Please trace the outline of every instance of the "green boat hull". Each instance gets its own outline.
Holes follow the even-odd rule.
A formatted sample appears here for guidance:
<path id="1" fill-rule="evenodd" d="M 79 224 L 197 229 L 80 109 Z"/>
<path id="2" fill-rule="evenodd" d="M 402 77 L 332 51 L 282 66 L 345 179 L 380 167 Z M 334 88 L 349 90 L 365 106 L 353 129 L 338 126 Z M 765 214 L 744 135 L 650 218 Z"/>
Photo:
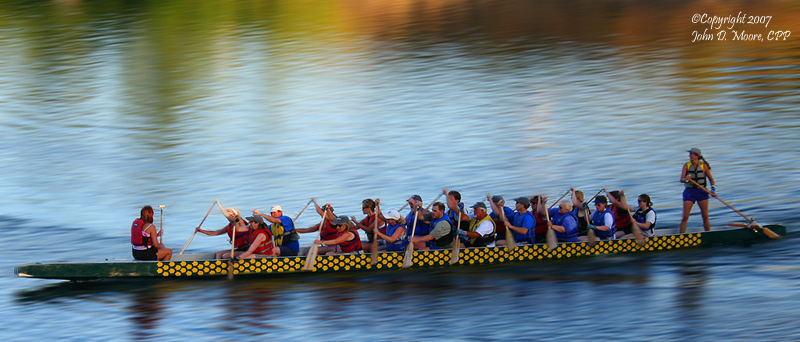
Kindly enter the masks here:
<path id="1" fill-rule="evenodd" d="M 688 234 L 659 236 L 646 238 L 644 246 L 640 246 L 632 239 L 601 241 L 592 246 L 585 242 L 573 243 L 562 243 L 552 252 L 543 244 L 520 246 L 512 250 L 502 247 L 469 248 L 459 250 L 459 260 L 456 265 L 450 265 L 452 250 L 414 251 L 411 268 L 436 267 L 451 267 L 471 265 L 554 260 L 578 258 L 609 254 L 653 252 L 684 249 L 723 244 L 759 243 L 770 239 L 760 230 L 741 228 Z M 88 263 L 62 262 L 46 264 L 37 263 L 20 266 L 15 269 L 16 276 L 51 279 L 86 280 L 109 278 L 202 278 L 227 277 L 230 267 L 229 260 L 213 260 L 213 254 L 174 256 L 185 259 L 166 262 L 144 261 L 102 262 Z M 404 253 L 380 253 L 377 265 L 370 265 L 370 254 L 317 256 L 313 271 L 302 271 L 306 257 L 283 257 L 239 260 L 233 267 L 234 277 L 273 277 L 280 274 L 319 272 L 341 272 L 395 269 L 402 267 Z M 786 234 L 786 227 L 779 225 L 766 225 L 769 229 L 782 236 Z"/>

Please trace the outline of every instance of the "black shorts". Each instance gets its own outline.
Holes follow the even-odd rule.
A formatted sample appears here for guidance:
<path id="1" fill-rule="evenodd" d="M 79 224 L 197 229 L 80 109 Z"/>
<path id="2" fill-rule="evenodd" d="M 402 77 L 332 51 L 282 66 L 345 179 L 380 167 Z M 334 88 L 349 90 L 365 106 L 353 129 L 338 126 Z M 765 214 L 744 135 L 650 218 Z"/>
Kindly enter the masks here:
<path id="1" fill-rule="evenodd" d="M 145 250 L 140 250 L 132 249 L 132 256 L 137 260 L 157 260 L 157 255 L 158 249 L 154 247 L 152 247 Z"/>
<path id="2" fill-rule="evenodd" d="M 294 250 L 287 246 L 279 246 L 280 252 L 280 256 L 297 256 L 298 254 L 298 252 L 294 251 Z"/>

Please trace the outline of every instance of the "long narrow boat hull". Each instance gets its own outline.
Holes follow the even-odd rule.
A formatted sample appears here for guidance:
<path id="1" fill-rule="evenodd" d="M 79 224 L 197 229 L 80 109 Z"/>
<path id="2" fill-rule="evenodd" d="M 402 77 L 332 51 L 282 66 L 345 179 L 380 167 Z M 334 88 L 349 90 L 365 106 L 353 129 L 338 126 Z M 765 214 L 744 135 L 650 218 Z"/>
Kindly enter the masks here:
<path id="1" fill-rule="evenodd" d="M 652 252 L 683 249 L 721 244 L 756 243 L 770 239 L 762 231 L 745 228 L 688 234 L 648 237 L 644 246 L 640 246 L 632 239 L 600 241 L 593 248 L 587 243 L 562 243 L 552 252 L 543 244 L 518 246 L 512 250 L 502 247 L 460 249 L 458 264 L 450 265 L 452 250 L 414 251 L 412 267 L 452 267 L 462 265 L 470 265 L 569 259 L 608 254 Z M 213 260 L 213 253 L 177 256 L 170 262 L 136 261 L 84 263 L 64 262 L 45 264 L 36 263 L 20 266 L 15 269 L 16 276 L 52 279 L 83 280 L 106 278 L 140 278 L 144 277 L 177 278 L 226 277 L 229 269 L 229 260 Z M 318 256 L 313 272 L 363 271 L 402 268 L 404 252 L 391 253 L 381 253 L 377 265 L 370 265 L 370 254 Z M 278 274 L 308 273 L 302 270 L 306 257 L 292 257 L 263 258 L 242 260 L 235 263 L 234 272 L 235 277 L 247 276 L 272 277 Z M 780 235 L 786 235 L 786 227 L 778 225 L 767 225 L 769 229 Z"/>

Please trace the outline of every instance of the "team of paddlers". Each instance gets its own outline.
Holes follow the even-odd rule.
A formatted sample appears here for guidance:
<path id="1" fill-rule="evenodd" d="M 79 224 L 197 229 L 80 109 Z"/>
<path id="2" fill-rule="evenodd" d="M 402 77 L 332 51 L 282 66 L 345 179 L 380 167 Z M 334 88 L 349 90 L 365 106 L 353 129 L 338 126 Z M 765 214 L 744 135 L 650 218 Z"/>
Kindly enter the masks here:
<path id="1" fill-rule="evenodd" d="M 293 219 L 284 215 L 281 206 L 275 204 L 267 215 L 256 209 L 251 216 L 243 217 L 239 210 L 232 208 L 224 209 L 218 200 L 214 202 L 227 218 L 229 224 L 217 230 L 205 230 L 198 227 L 194 231 L 209 235 L 227 234 L 233 247 L 215 253 L 216 259 L 238 259 L 260 257 L 295 256 L 300 255 L 299 234 L 308 233 L 319 234 L 314 243 L 318 254 L 370 253 L 376 243 L 378 252 L 404 251 L 411 244 L 415 250 L 450 249 L 456 240 L 465 248 L 544 243 L 548 234 L 559 242 L 576 242 L 653 236 L 658 217 L 648 194 L 638 195 L 638 208 L 628 205 L 623 192 L 600 190 L 586 202 L 582 191 L 570 189 L 548 208 L 546 197 L 539 196 L 514 198 L 514 209 L 507 206 L 503 197 L 487 194 L 486 201 L 480 201 L 467 208 L 458 191 L 444 189 L 434 202 L 425 207 L 421 196 L 413 194 L 399 210 L 381 211 L 380 199 L 366 199 L 362 201 L 362 212 L 365 216 L 360 221 L 354 216 L 336 215 L 330 203 L 320 206 L 314 198 L 300 212 L 295 219 L 312 203 L 322 221 L 308 228 L 296 228 Z M 685 221 L 694 202 L 700 205 L 706 230 L 710 230 L 707 217 L 708 194 L 703 192 L 707 177 L 714 188 L 709 168 L 698 148 L 689 149 L 690 161 L 684 165 L 680 179 L 687 184 L 684 193 L 684 220 L 681 225 L 681 233 L 685 233 Z M 131 240 L 134 258 L 140 260 L 169 260 L 173 253 L 155 238 L 163 232 L 157 232 L 153 223 L 153 207 L 145 206 L 131 228 Z M 406 206 L 411 209 L 404 218 L 400 213 Z M 359 231 L 365 232 L 366 241 L 362 241 Z M 561 201 L 568 193 L 572 198 Z M 445 196 L 446 200 L 439 202 L 440 196 Z"/>

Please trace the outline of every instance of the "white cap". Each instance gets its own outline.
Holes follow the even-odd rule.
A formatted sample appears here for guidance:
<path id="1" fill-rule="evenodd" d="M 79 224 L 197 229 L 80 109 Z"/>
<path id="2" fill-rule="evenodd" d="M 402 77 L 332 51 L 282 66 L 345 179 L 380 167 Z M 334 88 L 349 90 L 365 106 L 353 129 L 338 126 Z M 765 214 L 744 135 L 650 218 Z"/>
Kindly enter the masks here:
<path id="1" fill-rule="evenodd" d="M 383 216 L 387 219 L 399 220 L 401 217 L 400 213 L 396 210 L 391 210 L 386 214 Z"/>
<path id="2" fill-rule="evenodd" d="M 281 211 L 282 213 L 282 209 L 280 205 L 276 205 L 272 206 L 272 207 L 270 211 L 272 214 L 272 212 Z"/>

